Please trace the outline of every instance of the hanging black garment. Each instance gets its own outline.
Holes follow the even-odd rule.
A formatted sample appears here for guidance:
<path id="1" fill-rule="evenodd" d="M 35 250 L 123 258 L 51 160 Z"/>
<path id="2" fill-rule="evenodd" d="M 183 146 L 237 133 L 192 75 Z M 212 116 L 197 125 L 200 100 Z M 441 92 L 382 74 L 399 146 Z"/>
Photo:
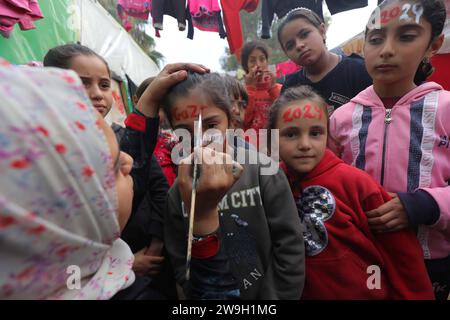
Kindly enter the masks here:
<path id="1" fill-rule="evenodd" d="M 163 16 L 168 15 L 174 17 L 178 22 L 178 27 L 180 31 L 184 31 L 186 28 L 186 21 L 187 17 L 186 12 L 187 11 L 186 4 L 186 0 L 153 0 L 152 8 L 152 12 L 153 24 L 154 28 L 158 30 L 163 30 Z"/>
<path id="2" fill-rule="evenodd" d="M 322 0 L 263 0 L 262 7 L 262 27 L 261 38 L 266 39 L 271 38 L 271 28 L 275 13 L 279 19 L 280 19 L 293 9 L 301 7 L 307 8 L 313 11 L 323 20 Z"/>
<path id="3" fill-rule="evenodd" d="M 346 11 L 365 7 L 369 4 L 367 0 L 326 0 L 326 3 L 329 10 L 332 15 L 342 12 Z"/>

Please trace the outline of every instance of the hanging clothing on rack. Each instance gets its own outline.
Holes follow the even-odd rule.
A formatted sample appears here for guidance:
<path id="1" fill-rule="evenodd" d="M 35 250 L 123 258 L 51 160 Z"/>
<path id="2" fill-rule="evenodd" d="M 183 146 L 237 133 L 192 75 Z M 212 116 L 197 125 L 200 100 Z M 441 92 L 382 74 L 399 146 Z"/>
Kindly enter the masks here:
<path id="1" fill-rule="evenodd" d="M 44 18 L 44 17 L 37 1 L 38 0 L 0 0 L 0 34 L 7 38 L 9 38 L 14 28 L 15 24 L 19 24 L 21 30 L 26 30 L 35 29 L 34 21 Z"/>
<path id="2" fill-rule="evenodd" d="M 318 14 L 321 19 L 323 20 L 322 0 L 263 0 L 262 5 L 262 9 L 261 13 L 262 17 L 262 26 L 261 39 L 267 39 L 271 38 L 271 28 L 275 13 L 279 19 L 283 18 L 288 12 L 296 8 L 301 7 L 307 8 L 313 11 Z"/>
<path id="3" fill-rule="evenodd" d="M 152 16 L 153 20 L 153 25 L 156 30 L 156 36 L 159 37 L 159 31 L 163 29 L 163 16 L 168 15 L 174 17 L 178 22 L 178 29 L 183 32 L 186 28 L 186 21 L 188 16 L 187 11 L 186 4 L 186 0 L 153 0 Z"/>
<path id="4" fill-rule="evenodd" d="M 256 10 L 259 4 L 259 0 L 221 0 L 221 4 L 223 12 L 224 17 L 224 21 L 227 34 L 227 38 L 231 54 L 235 54 L 239 57 L 239 52 L 243 45 L 243 38 L 241 22 L 240 17 L 240 11 L 244 10 L 250 13 Z"/>
<path id="5" fill-rule="evenodd" d="M 221 38 L 225 38 L 226 34 L 222 19 L 220 6 L 218 0 L 188 0 L 188 38 L 193 39 L 194 31 L 194 27 L 200 30 L 205 31 L 214 32 L 218 32 Z"/>
<path id="6" fill-rule="evenodd" d="M 127 31 L 129 31 L 133 28 L 133 24 L 129 20 L 129 15 L 137 19 L 147 21 L 150 13 L 152 9 L 152 0 L 118 0 L 117 9 L 118 14 L 122 22 L 122 24 Z"/>
<path id="7" fill-rule="evenodd" d="M 346 11 L 365 7 L 369 4 L 367 0 L 326 0 L 326 3 L 329 10 L 332 15 L 342 12 Z"/>
<path id="8" fill-rule="evenodd" d="M 313 11 L 324 21 L 323 12 L 323 0 L 263 0 L 262 13 L 262 27 L 261 38 L 266 39 L 271 38 L 271 28 L 274 16 L 275 13 L 279 19 L 283 18 L 290 10 L 301 7 L 307 8 Z M 365 7 L 369 4 L 367 0 L 325 0 L 326 3 L 329 10 L 332 15 L 342 12 Z"/>

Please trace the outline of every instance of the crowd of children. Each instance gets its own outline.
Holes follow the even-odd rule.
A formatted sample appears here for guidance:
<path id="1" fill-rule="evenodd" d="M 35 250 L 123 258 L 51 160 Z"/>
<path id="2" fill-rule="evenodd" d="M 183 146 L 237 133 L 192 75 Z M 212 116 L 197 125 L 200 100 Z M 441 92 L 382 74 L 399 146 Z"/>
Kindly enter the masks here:
<path id="1" fill-rule="evenodd" d="M 450 150 L 439 138 L 450 135 L 450 93 L 426 78 L 434 71 L 429 59 L 441 48 L 446 12 L 443 0 L 387 0 L 378 5 L 368 21 L 365 33 L 364 57 L 337 55 L 326 48 L 326 30 L 323 20 L 310 9 L 298 8 L 288 13 L 279 24 L 278 37 L 281 48 L 302 69 L 286 77 L 282 86 L 269 68 L 270 49 L 261 41 L 248 42 L 241 51 L 241 64 L 246 73 L 243 83 L 228 75 L 214 73 L 204 66 L 186 63 L 169 64 L 156 76 L 145 80 L 137 89 L 134 110 L 126 118 L 124 127 L 103 120 L 112 107 L 111 72 L 105 59 L 90 49 L 76 43 L 51 48 L 44 59 L 44 68 L 16 67 L 0 59 L 0 173 L 0 299 L 289 299 L 293 300 L 342 299 L 447 299 L 450 295 Z M 278 138 L 270 140 L 272 154 L 262 154 L 260 143 L 240 134 L 246 129 L 277 131 Z M 191 202 L 194 210 L 192 252 L 190 261 L 187 253 Z M 199 116 L 203 119 L 201 131 L 215 133 L 194 146 Z M 186 143 L 182 130 L 192 137 L 183 160 L 174 161 Z M 198 181 L 192 174 L 200 160 Z M 238 161 L 237 154 L 256 161 Z M 267 165 L 278 168 L 267 175 Z M 279 151 L 279 164 L 273 150 Z"/>

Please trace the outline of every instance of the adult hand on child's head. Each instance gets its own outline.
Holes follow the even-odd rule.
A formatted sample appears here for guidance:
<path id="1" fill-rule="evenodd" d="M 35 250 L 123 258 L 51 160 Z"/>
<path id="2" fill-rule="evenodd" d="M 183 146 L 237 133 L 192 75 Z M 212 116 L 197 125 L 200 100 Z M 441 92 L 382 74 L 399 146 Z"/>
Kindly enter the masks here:
<path id="1" fill-rule="evenodd" d="M 198 182 L 196 194 L 194 234 L 199 235 L 209 234 L 217 230 L 219 225 L 218 218 L 218 211 L 217 206 L 224 196 L 239 178 L 243 170 L 242 166 L 236 162 L 227 154 L 219 152 L 207 147 L 194 150 L 200 158 L 201 156 L 200 175 Z M 193 162 L 194 154 L 192 154 L 187 158 L 182 160 L 178 168 L 178 173 L 179 189 L 185 206 L 185 210 L 189 212 L 191 204 Z"/>
<path id="2" fill-rule="evenodd" d="M 164 256 L 156 256 L 146 255 L 147 248 L 145 248 L 134 254 L 135 258 L 133 264 L 133 270 L 137 275 L 144 276 L 148 275 L 155 276 L 159 274 L 161 269 L 162 264 L 164 261 Z"/>
<path id="3" fill-rule="evenodd" d="M 378 232 L 388 232 L 397 231 L 409 227 L 409 223 L 407 214 L 400 200 L 396 194 L 390 194 L 393 198 L 376 209 L 366 212 L 368 219 L 369 225 L 373 231 Z"/>
<path id="4" fill-rule="evenodd" d="M 143 93 L 137 104 L 137 109 L 148 117 L 156 117 L 158 113 L 161 101 L 162 101 L 170 88 L 179 82 L 186 79 L 188 71 L 196 72 L 201 74 L 208 73 L 210 70 L 202 65 L 190 63 L 177 63 L 175 64 L 169 64 L 164 67 Z"/>

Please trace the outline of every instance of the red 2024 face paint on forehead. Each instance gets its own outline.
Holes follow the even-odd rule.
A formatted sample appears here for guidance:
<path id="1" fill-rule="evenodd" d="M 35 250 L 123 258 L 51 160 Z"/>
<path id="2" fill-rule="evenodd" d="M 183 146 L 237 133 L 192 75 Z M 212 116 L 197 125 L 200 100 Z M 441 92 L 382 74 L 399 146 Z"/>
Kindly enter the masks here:
<path id="1" fill-rule="evenodd" d="M 282 117 L 284 122 L 287 123 L 292 122 L 297 119 L 316 119 L 321 120 L 323 117 L 323 111 L 320 107 L 316 106 L 312 106 L 308 104 L 307 104 L 302 107 L 299 106 L 289 107 L 284 111 Z"/>
<path id="2" fill-rule="evenodd" d="M 384 25 L 388 24 L 392 20 L 397 19 L 401 21 L 411 21 L 419 24 L 424 10 L 420 3 L 403 3 L 399 1 L 392 1 L 391 3 L 381 8 L 377 7 L 371 17 L 367 26 L 368 29 L 380 29 Z"/>
<path id="3" fill-rule="evenodd" d="M 183 109 L 182 111 L 178 110 L 178 108 L 175 108 L 173 112 L 174 116 L 174 118 L 176 121 L 192 119 L 196 120 L 201 112 L 206 108 L 208 107 L 206 106 L 202 106 L 190 105 Z"/>

